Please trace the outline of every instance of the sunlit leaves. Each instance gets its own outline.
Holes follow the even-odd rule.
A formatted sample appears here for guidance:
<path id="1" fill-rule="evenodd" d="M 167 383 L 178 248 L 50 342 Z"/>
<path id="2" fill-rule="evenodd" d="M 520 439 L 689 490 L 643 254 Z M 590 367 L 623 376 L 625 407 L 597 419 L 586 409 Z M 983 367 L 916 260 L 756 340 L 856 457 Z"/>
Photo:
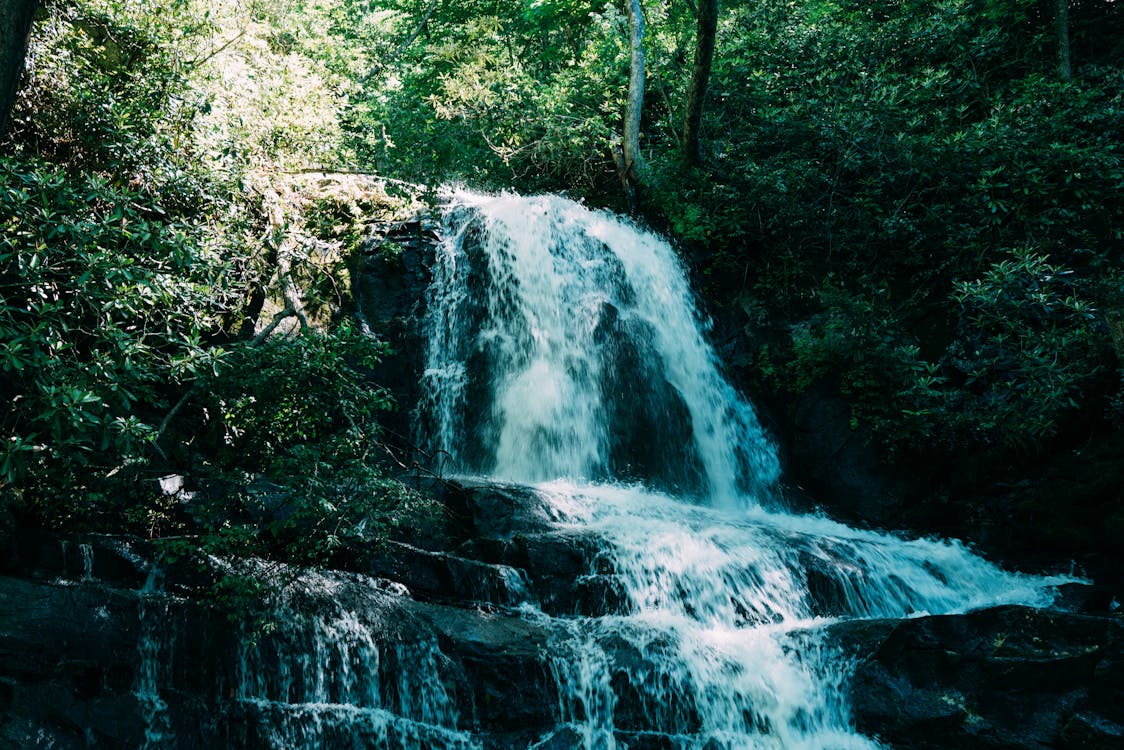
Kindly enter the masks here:
<path id="1" fill-rule="evenodd" d="M 196 228 L 171 220 L 143 194 L 116 188 L 98 174 L 85 179 L 46 165 L 35 168 L 5 160 L 0 170 L 6 189 L 0 193 L 0 212 L 6 216 L 0 250 L 0 274 L 4 303 L 0 310 L 0 331 L 6 346 L 0 365 L 8 376 L 2 394 L 12 405 L 3 418 L 4 431 L 13 437 L 5 447 L 3 484 L 35 483 L 46 478 L 40 473 L 60 463 L 101 465 L 106 472 L 125 456 L 145 454 L 160 410 L 166 406 L 161 386 L 190 380 L 214 358 L 203 353 L 200 335 L 215 326 L 225 311 L 208 289 L 224 274 L 225 263 L 193 253 L 201 239 Z"/>

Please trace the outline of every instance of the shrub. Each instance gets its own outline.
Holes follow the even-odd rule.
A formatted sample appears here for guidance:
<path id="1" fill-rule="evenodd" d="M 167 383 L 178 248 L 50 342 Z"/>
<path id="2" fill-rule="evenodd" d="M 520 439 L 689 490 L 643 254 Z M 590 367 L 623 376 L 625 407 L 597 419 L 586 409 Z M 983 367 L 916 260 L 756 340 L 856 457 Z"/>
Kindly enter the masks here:
<path id="1" fill-rule="evenodd" d="M 1110 353 L 1102 321 L 1083 293 L 1083 281 L 1072 271 L 1055 264 L 1029 247 L 1011 251 L 1008 258 L 995 263 L 977 280 L 955 283 L 952 295 L 960 319 L 954 337 L 939 365 L 940 379 L 919 381 L 901 394 L 910 405 L 918 435 L 934 434 L 948 441 L 1035 451 L 1059 431 L 1066 417 L 1083 408 L 1088 389 L 1107 371 Z"/>

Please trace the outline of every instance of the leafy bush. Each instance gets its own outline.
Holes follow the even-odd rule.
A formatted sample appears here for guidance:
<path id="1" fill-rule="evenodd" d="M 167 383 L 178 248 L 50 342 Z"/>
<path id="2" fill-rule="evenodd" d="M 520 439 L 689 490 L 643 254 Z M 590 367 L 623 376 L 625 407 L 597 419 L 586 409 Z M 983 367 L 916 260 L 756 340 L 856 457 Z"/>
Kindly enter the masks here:
<path id="1" fill-rule="evenodd" d="M 6 488 L 38 492 L 40 503 L 49 496 L 63 498 L 91 479 L 103 478 L 145 459 L 171 386 L 213 370 L 223 351 L 203 346 L 203 340 L 227 311 L 224 298 L 213 290 L 232 267 L 208 246 L 197 225 L 171 218 L 145 192 L 114 186 L 98 174 L 69 175 L 55 166 L 0 161 L 0 216 L 4 216 L 0 241 L 0 273 L 4 302 L 0 312 L 0 336 L 4 341 L 2 398 L 12 406 L 1 417 L 8 440 L 0 451 L 0 480 Z"/>
<path id="2" fill-rule="evenodd" d="M 786 379 L 788 389 L 799 393 L 820 380 L 833 380 L 852 401 L 856 423 L 865 420 L 894 452 L 993 448 L 1020 453 L 1037 452 L 1104 389 L 1104 381 L 1111 370 L 1112 351 L 1101 317 L 1085 296 L 1090 283 L 1029 248 L 1011 251 L 1008 258 L 992 265 L 979 279 L 954 284 L 951 297 L 959 319 L 952 337 L 937 360 L 924 358 L 919 342 L 911 337 L 900 313 L 910 302 L 891 307 L 888 291 L 851 293 L 830 285 L 817 295 L 826 310 L 792 328 L 792 351 Z"/>
<path id="3" fill-rule="evenodd" d="M 819 380 L 836 379 L 842 392 L 855 398 L 863 417 L 872 416 L 872 406 L 885 403 L 882 395 L 896 390 L 911 377 L 918 355 L 917 346 L 910 343 L 885 288 L 878 288 L 865 279 L 863 292 L 852 294 L 838 286 L 829 284 L 819 291 L 818 298 L 826 311 L 792 327 L 792 359 L 786 375 L 789 387 L 799 393 Z"/>
<path id="4" fill-rule="evenodd" d="M 11 406 L 0 417 L 6 439 L 0 450 L 0 518 L 15 509 L 23 522 L 181 537 L 193 549 L 236 554 L 255 552 L 302 562 L 323 561 L 348 538 L 382 539 L 396 524 L 421 513 L 422 500 L 385 476 L 377 420 L 390 405 L 389 395 L 367 382 L 367 368 L 382 351 L 378 344 L 347 329 L 262 342 L 250 341 L 266 285 L 277 269 L 273 207 L 266 199 L 278 170 L 317 165 L 338 153 L 340 92 L 331 89 L 333 60 L 305 55 L 269 31 L 294 9 L 291 3 L 206 3 L 207 12 L 194 0 L 83 0 L 49 4 L 32 37 L 26 79 L 0 164 L 0 340 L 1 395 Z M 300 205 L 292 230 L 350 251 L 358 220 L 334 200 Z M 150 481 L 171 472 L 212 488 L 190 502 Z M 312 289 L 306 299 L 310 313 L 329 292 Z"/>
<path id="5" fill-rule="evenodd" d="M 212 530 L 210 540 L 221 548 L 233 533 L 256 553 L 298 563 L 326 563 L 353 542 L 375 543 L 403 524 L 418 524 L 429 511 L 424 499 L 384 474 L 386 448 L 380 440 L 378 416 L 394 406 L 390 394 L 369 382 L 368 373 L 385 351 L 385 347 L 345 323 L 329 335 L 312 331 L 234 347 L 217 374 L 206 382 L 188 429 L 198 430 L 192 449 L 196 459 L 205 462 L 193 474 L 219 482 L 233 493 L 233 497 L 222 496 L 211 514 L 197 509 L 195 521 Z M 230 501 L 236 497 L 243 506 L 233 525 Z"/>
<path id="6" fill-rule="evenodd" d="M 1036 448 L 1057 432 L 1065 417 L 1081 409 L 1090 386 L 1108 370 L 1110 351 L 1099 315 L 1081 292 L 1082 284 L 1073 271 L 1050 263 L 1045 256 L 1025 248 L 1012 251 L 1009 258 L 993 264 L 980 279 L 955 284 L 953 294 L 961 318 L 956 336 L 941 362 L 945 387 L 936 391 L 928 384 L 913 389 L 909 396 L 944 429 L 940 432 L 970 435 L 974 442 L 1021 448 Z"/>
<path id="7" fill-rule="evenodd" d="M 225 367 L 203 387 L 205 448 L 220 467 L 240 466 L 249 471 L 262 471 L 295 446 L 347 436 L 354 438 L 377 435 L 377 415 L 393 406 L 389 393 L 368 383 L 363 371 L 376 365 L 386 347 L 345 323 L 331 336 L 312 331 L 267 340 L 259 345 L 248 343 L 236 346 L 226 358 Z"/>

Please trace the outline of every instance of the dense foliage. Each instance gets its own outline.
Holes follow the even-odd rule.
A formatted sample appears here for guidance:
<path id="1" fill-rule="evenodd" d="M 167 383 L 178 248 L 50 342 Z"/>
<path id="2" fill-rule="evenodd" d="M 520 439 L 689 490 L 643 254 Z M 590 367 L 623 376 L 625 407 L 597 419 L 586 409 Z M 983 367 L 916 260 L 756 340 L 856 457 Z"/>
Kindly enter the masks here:
<path id="1" fill-rule="evenodd" d="M 813 388 L 835 390 L 850 404 L 852 431 L 883 454 L 889 470 L 925 479 L 917 522 L 968 534 L 987 503 L 1001 525 L 1016 511 L 979 496 L 1051 471 L 1052 460 L 1073 465 L 1091 439 L 1119 447 L 1124 301 L 1124 10 L 1108 0 L 1070 2 L 1070 71 L 1059 69 L 1056 4 L 1031 0 L 936 0 L 913 2 L 722 2 L 715 59 L 703 120 L 702 167 L 688 166 L 681 138 L 694 41 L 694 5 L 684 2 L 645 2 L 647 73 L 643 150 L 651 168 L 641 206 L 644 217 L 677 237 L 700 282 L 727 352 L 750 391 L 792 404 Z M 622 4 L 563 0 L 483 3 L 376 3 L 390 43 L 390 61 L 374 65 L 349 103 L 345 128 L 357 138 L 355 156 L 408 176 L 460 177 L 483 184 L 566 190 L 620 208 L 625 206 L 610 154 L 622 128 L 628 76 L 628 30 Z M 1121 528 L 1120 494 L 1060 478 L 1050 480 L 1080 508 L 1065 523 Z M 1116 464 L 1093 469 L 1124 480 Z"/>
<path id="2" fill-rule="evenodd" d="M 186 2 L 139 3 L 92 0 L 46 4 L 32 34 L 24 82 L 0 163 L 0 323 L 4 443 L 0 447 L 0 519 L 78 530 L 131 530 L 158 539 L 180 539 L 174 547 L 265 555 L 301 562 L 327 561 L 348 538 L 378 539 L 422 511 L 414 494 L 384 475 L 378 419 L 394 402 L 367 374 L 386 347 L 334 317 L 347 260 L 363 229 L 339 194 L 303 195 L 284 174 L 340 149 L 336 93 L 320 63 L 269 48 L 270 26 L 261 24 L 254 8 Z M 301 326 L 268 338 L 254 333 L 269 323 L 267 300 L 297 282 L 308 288 L 299 294 Z"/>
<path id="3" fill-rule="evenodd" d="M 264 290 L 291 261 L 303 268 L 310 309 L 332 280 L 278 239 L 275 214 L 286 173 L 322 169 L 381 174 L 428 183 L 461 179 L 484 187 L 563 190 L 613 208 L 626 206 L 612 155 L 620 136 L 629 77 L 628 21 L 622 4 L 586 0 L 156 0 L 52 0 L 40 14 L 3 163 L 3 245 L 6 432 L 2 472 L 4 497 L 55 521 L 105 509 L 103 481 L 173 470 L 273 479 L 310 466 L 293 485 L 337 509 L 336 487 L 378 444 L 372 428 L 388 400 L 361 377 L 363 356 L 350 332 L 309 333 L 265 345 L 252 339 Z M 926 478 L 925 506 L 964 519 L 978 515 L 979 494 L 1035 470 L 1064 482 L 1084 445 L 1122 446 L 1124 322 L 1124 10 L 1113 0 L 1071 0 L 1069 18 L 1071 70 L 1059 69 L 1055 3 L 1038 0 L 921 0 L 917 2 L 729 0 L 720 4 L 716 51 L 702 120 L 701 165 L 688 164 L 681 139 L 695 40 L 695 4 L 681 0 L 644 0 L 647 89 L 641 146 L 649 165 L 639 210 L 680 242 L 744 386 L 785 403 L 826 386 L 849 402 L 852 429 L 878 448 L 892 469 Z M 350 247 L 357 217 L 341 207 L 304 199 L 300 234 Z M 1124 523 L 1116 493 L 1082 482 L 1075 502 L 1112 529 Z M 335 231 L 343 214 L 350 240 Z"/>

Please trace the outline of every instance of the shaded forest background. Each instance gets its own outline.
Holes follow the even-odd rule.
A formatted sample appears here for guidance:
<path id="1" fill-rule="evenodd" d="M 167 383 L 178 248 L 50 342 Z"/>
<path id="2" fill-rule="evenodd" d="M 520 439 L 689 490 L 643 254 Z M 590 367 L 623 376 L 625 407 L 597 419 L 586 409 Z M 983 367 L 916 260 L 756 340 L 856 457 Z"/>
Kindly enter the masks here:
<path id="1" fill-rule="evenodd" d="M 1096 572 L 1119 570 L 1115 542 L 1124 532 L 1124 8 L 1115 0 L 724 1 L 716 7 L 714 56 L 696 137 L 685 131 L 699 17 L 714 5 L 706 0 L 648 0 L 642 4 L 645 90 L 636 137 L 644 169 L 621 182 L 620 157 L 635 64 L 630 4 L 543 0 L 48 0 L 37 11 L 14 109 L 0 149 L 0 352 L 3 443 L 0 447 L 0 524 L 116 530 L 305 562 L 329 561 L 354 536 L 393 532 L 430 512 L 424 498 L 393 479 L 382 421 L 395 402 L 368 374 L 387 349 L 347 316 L 348 273 L 369 221 L 402 216 L 424 203 L 426 194 L 397 184 L 460 181 L 486 189 L 555 191 L 637 216 L 673 237 L 694 278 L 721 352 L 742 387 L 759 399 L 794 465 L 793 482 L 853 520 L 962 536 L 1015 559 L 1074 560 Z M 215 488 L 222 502 L 189 516 L 153 480 L 174 473 Z M 798 435 L 802 427 L 840 433 L 819 447 Z M 806 415 L 836 413 L 830 425 Z"/>

